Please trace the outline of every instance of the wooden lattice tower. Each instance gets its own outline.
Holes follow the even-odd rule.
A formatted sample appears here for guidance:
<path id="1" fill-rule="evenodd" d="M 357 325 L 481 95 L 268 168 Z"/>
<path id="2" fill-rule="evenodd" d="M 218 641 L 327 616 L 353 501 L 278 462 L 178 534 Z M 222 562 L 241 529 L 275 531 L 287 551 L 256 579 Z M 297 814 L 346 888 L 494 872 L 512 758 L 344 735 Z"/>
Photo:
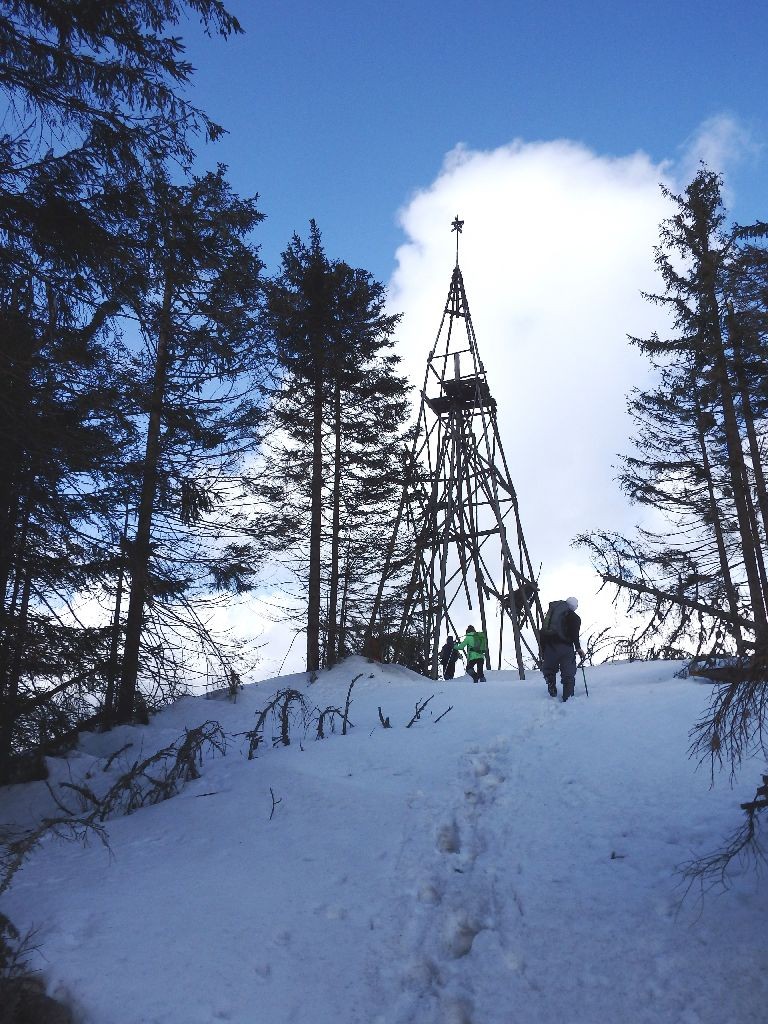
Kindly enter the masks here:
<path id="1" fill-rule="evenodd" d="M 410 663 L 437 679 L 439 649 L 446 632 L 460 637 L 465 623 L 453 621 L 452 610 L 461 607 L 486 634 L 489 648 L 486 666 L 501 668 L 504 643 L 511 634 L 520 678 L 524 678 L 524 650 L 536 663 L 542 612 L 532 565 L 522 528 L 517 499 L 497 427 L 496 406 L 478 349 L 458 257 L 458 240 L 464 223 L 456 217 L 452 226 L 456 234 L 456 262 L 440 327 L 428 359 L 410 465 L 370 624 L 369 637 L 389 646 L 394 660 Z M 403 559 L 394 555 L 405 536 L 410 539 L 410 552 L 405 561 L 412 566 L 398 625 L 389 633 L 382 617 L 383 599 L 397 563 L 402 574 Z M 418 651 L 412 645 L 416 635 Z"/>

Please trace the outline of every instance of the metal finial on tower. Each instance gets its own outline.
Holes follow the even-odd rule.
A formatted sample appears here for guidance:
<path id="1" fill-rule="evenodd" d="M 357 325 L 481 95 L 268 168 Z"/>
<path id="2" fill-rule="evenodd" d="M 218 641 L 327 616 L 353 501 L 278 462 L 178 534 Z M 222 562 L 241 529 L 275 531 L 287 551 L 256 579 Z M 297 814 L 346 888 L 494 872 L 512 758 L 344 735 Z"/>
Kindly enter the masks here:
<path id="1" fill-rule="evenodd" d="M 459 258 L 459 235 L 462 233 L 464 221 L 459 219 L 458 213 L 452 223 L 452 231 L 456 232 L 456 263 L 458 266 Z"/>

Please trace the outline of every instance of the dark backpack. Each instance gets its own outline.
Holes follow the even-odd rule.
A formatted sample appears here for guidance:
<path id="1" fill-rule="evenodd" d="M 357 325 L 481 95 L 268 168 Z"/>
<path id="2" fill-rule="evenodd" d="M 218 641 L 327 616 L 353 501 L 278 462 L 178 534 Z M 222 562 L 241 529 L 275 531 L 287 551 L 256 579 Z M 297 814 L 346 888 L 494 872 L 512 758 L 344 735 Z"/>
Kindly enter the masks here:
<path id="1" fill-rule="evenodd" d="M 562 600 L 550 601 L 543 623 L 541 631 L 541 639 L 545 641 L 570 643 L 570 638 L 566 635 L 565 626 L 566 616 L 570 609 L 566 601 Z"/>

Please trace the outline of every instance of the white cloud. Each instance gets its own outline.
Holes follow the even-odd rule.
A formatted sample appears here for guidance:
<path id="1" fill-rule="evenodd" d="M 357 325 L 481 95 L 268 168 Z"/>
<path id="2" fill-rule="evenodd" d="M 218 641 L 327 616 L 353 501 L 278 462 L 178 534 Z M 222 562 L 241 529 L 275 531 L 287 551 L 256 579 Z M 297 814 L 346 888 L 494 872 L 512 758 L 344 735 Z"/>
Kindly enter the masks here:
<path id="1" fill-rule="evenodd" d="M 397 252 L 398 267 L 390 283 L 391 308 L 404 311 L 399 343 L 411 381 L 421 387 L 428 354 L 439 327 L 455 256 L 451 222 L 457 213 L 466 222 L 460 241 L 460 261 L 479 347 L 498 406 L 500 432 L 520 504 L 523 525 L 533 561 L 543 563 L 542 586 L 544 600 L 578 593 L 586 625 L 609 616 L 607 594 L 597 607 L 593 597 L 599 585 L 584 555 L 569 548 L 577 532 L 599 527 L 629 530 L 639 515 L 626 504 L 614 480 L 617 453 L 627 450 L 632 427 L 625 410 L 627 392 L 648 379 L 647 362 L 627 341 L 626 334 L 644 336 L 663 326 L 662 314 L 639 294 L 661 288 L 652 258 L 660 221 L 671 212 L 658 187 L 669 171 L 640 152 L 619 158 L 601 156 L 571 141 L 528 143 L 517 141 L 489 152 L 474 152 L 461 145 L 448 154 L 438 179 L 404 206 L 399 217 L 408 241 Z"/>
<path id="2" fill-rule="evenodd" d="M 677 177 L 685 184 L 695 176 L 702 162 L 712 170 L 721 174 L 727 179 L 729 171 L 747 159 L 759 155 L 762 147 L 755 139 L 748 127 L 736 118 L 728 114 L 720 113 L 703 121 L 682 145 L 679 159 L 677 163 Z M 726 195 L 726 202 L 730 202 L 730 197 Z"/>
<path id="3" fill-rule="evenodd" d="M 436 181 L 410 198 L 398 216 L 407 241 L 397 251 L 397 268 L 389 284 L 391 310 L 405 312 L 399 335 L 405 370 L 418 389 L 422 388 L 427 357 L 438 331 L 456 254 L 451 222 L 457 214 L 466 222 L 460 241 L 460 261 L 480 351 L 498 407 L 500 432 L 519 501 L 524 530 L 534 565 L 541 563 L 543 600 L 576 594 L 586 631 L 617 621 L 609 592 L 596 596 L 600 584 L 585 553 L 569 547 L 575 534 L 595 527 L 631 532 L 642 511 L 628 506 L 615 481 L 617 454 L 629 451 L 633 427 L 625 411 L 628 392 L 649 382 L 647 361 L 627 342 L 627 334 L 643 337 L 667 328 L 663 313 L 642 298 L 641 291 L 659 292 L 663 285 L 653 266 L 659 223 L 673 212 L 658 187 L 663 182 L 675 192 L 685 187 L 702 160 L 723 173 L 757 149 L 748 131 L 732 117 L 720 115 L 704 122 L 683 145 L 677 159 L 655 163 L 642 151 L 619 157 L 601 155 L 569 139 L 530 143 L 518 140 L 490 151 L 475 151 L 458 144 L 446 157 Z M 265 625 L 271 650 L 282 653 L 290 641 L 287 624 Z M 284 671 L 301 668 L 303 641 L 297 640 Z"/>

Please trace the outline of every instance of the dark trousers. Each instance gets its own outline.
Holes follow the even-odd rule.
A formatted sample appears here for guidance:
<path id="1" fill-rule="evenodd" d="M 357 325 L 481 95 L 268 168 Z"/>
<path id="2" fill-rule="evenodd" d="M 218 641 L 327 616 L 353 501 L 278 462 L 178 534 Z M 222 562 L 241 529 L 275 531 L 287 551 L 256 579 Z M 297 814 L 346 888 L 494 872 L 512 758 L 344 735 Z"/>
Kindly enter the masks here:
<path id="1" fill-rule="evenodd" d="M 472 677 L 474 682 L 485 681 L 484 668 L 484 658 L 468 661 L 467 666 L 467 673 Z"/>
<path id="2" fill-rule="evenodd" d="M 443 676 L 445 680 L 454 679 L 455 668 L 458 657 L 458 653 L 454 651 L 449 656 L 447 660 L 443 662 Z"/>
<path id="3" fill-rule="evenodd" d="M 542 673 L 551 691 L 555 687 L 557 672 L 560 671 L 563 694 L 564 698 L 573 696 L 574 692 L 576 672 L 577 667 L 575 650 L 571 643 L 563 642 L 557 642 L 545 645 L 542 649 Z"/>

